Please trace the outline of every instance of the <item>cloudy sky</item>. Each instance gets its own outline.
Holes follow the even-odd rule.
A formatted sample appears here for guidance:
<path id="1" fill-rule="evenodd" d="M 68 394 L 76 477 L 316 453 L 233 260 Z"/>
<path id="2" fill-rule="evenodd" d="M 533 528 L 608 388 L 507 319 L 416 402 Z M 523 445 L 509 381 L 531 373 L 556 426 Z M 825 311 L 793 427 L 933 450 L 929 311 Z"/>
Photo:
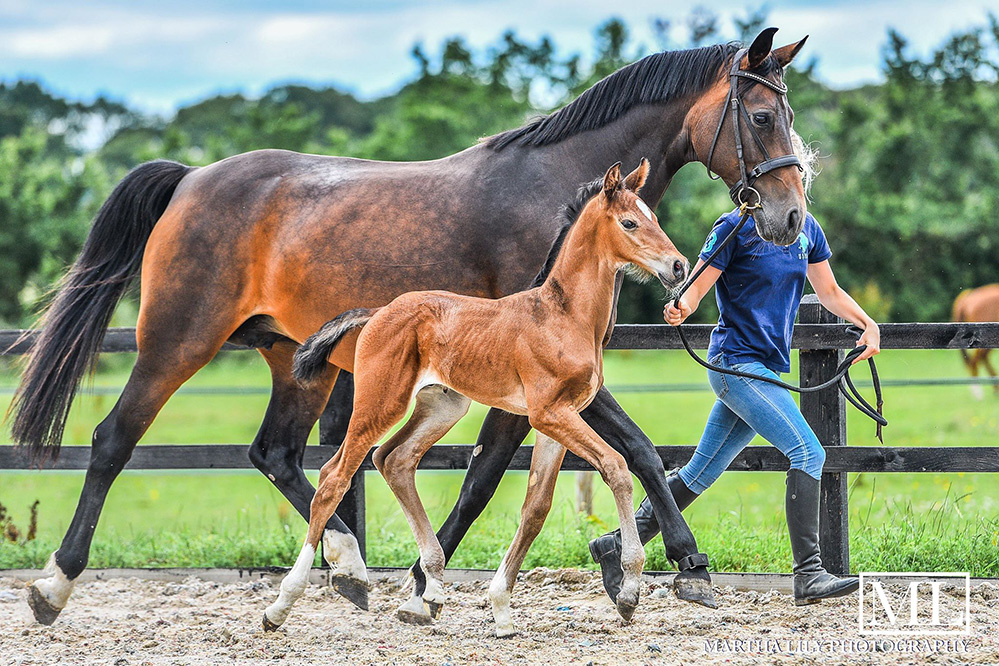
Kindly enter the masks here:
<path id="1" fill-rule="evenodd" d="M 708 5 L 724 17 L 743 14 L 746 6 L 759 6 L 742 0 L 631 0 L 622 4 L 596 0 L 430 0 L 422 3 L 397 0 L 320 1 L 316 0 L 173 0 L 157 3 L 122 0 L 0 0 L 0 80 L 38 79 L 60 94 L 90 100 L 99 92 L 155 112 L 168 113 L 177 106 L 220 91 L 256 94 L 273 84 L 290 81 L 338 85 L 368 98 L 389 92 L 415 73 L 409 50 L 420 40 L 431 54 L 446 36 L 463 35 L 476 48 L 491 45 L 509 27 L 530 40 L 549 33 L 562 52 L 590 53 L 594 26 L 615 15 L 627 21 L 638 41 L 653 47 L 651 19 L 664 16 L 678 25 L 697 5 Z M 939 44 L 951 31 L 983 23 L 995 0 L 851 0 L 829 1 L 769 1 L 769 23 L 781 28 L 776 41 L 795 41 L 806 33 L 811 35 L 805 57 L 817 58 L 820 75 L 831 84 L 845 86 L 879 79 L 879 55 L 889 26 L 898 29 L 921 52 Z M 672 38 L 681 43 L 687 38 L 679 26 Z"/>

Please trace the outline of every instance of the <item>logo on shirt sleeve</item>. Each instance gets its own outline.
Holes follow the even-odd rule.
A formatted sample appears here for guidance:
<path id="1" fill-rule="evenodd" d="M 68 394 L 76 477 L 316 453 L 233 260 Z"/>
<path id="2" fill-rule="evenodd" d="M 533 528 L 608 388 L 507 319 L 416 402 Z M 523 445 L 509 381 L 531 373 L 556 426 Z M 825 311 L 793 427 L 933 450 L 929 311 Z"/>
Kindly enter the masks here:
<path id="1" fill-rule="evenodd" d="M 709 254 L 715 246 L 717 240 L 717 236 L 716 232 L 712 232 L 707 239 L 702 249 L 702 254 Z"/>

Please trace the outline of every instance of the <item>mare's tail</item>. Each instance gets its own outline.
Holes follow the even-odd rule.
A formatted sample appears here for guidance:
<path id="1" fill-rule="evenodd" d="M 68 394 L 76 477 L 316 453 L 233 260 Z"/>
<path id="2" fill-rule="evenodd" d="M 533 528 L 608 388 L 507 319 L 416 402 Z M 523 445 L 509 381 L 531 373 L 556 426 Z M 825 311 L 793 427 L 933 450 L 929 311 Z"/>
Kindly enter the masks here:
<path id="1" fill-rule="evenodd" d="M 371 319 L 377 309 L 358 308 L 346 311 L 329 321 L 305 341 L 294 354 L 293 365 L 293 376 L 303 384 L 311 383 L 319 376 L 327 365 L 329 356 L 345 334 L 354 329 L 362 327 Z"/>
<path id="2" fill-rule="evenodd" d="M 166 209 L 178 184 L 193 168 L 173 162 L 155 161 L 136 167 L 118 184 L 98 212 L 79 256 L 61 283 L 41 322 L 42 328 L 32 345 L 29 360 L 8 412 L 13 415 L 12 434 L 14 442 L 26 448 L 33 462 L 38 463 L 57 456 L 70 407 L 83 375 L 92 369 L 114 310 L 128 286 L 139 272 L 146 243 L 156 223 Z"/>

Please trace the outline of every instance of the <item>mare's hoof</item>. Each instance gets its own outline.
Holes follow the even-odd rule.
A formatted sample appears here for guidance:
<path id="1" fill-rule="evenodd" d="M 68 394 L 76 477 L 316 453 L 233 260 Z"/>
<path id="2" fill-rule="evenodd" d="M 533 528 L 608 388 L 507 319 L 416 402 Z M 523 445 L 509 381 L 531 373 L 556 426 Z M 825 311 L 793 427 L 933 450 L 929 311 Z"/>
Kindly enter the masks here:
<path id="1" fill-rule="evenodd" d="M 29 588 L 28 603 L 37 622 L 43 625 L 52 625 L 59 615 L 62 609 L 56 608 L 49 603 L 38 589 L 33 584 Z"/>
<path id="2" fill-rule="evenodd" d="M 266 632 L 273 632 L 277 630 L 281 625 L 276 624 L 269 620 L 265 612 L 263 616 L 262 623 L 263 630 Z"/>
<path id="3" fill-rule="evenodd" d="M 351 577 L 334 575 L 331 580 L 331 584 L 334 590 L 343 597 L 351 602 L 364 611 L 369 611 L 369 603 L 368 598 L 369 586 L 367 582 Z"/>
<path id="4" fill-rule="evenodd" d="M 413 625 L 426 626 L 432 624 L 432 619 L 430 615 L 426 613 L 421 613 L 407 609 L 401 608 L 397 610 L 396 616 L 398 620 L 404 623 Z"/>
<path id="5" fill-rule="evenodd" d="M 426 602 L 427 607 L 430 615 L 432 619 L 436 620 L 440 619 L 443 607 L 443 603 L 431 602 Z"/>
<path id="6" fill-rule="evenodd" d="M 714 609 L 719 608 L 715 599 L 710 581 L 706 581 L 699 578 L 682 578 L 676 577 L 673 582 L 674 590 L 679 599 Z"/>

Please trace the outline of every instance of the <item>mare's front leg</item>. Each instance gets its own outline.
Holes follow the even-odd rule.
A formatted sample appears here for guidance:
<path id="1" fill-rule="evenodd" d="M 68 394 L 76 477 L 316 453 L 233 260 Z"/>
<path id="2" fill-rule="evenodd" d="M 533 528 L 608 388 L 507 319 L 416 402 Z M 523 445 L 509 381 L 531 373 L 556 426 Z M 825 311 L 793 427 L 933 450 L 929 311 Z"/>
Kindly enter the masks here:
<path id="1" fill-rule="evenodd" d="M 449 561 L 470 527 L 482 512 L 493 495 L 517 450 L 531 430 L 528 418 L 491 408 L 484 420 L 455 506 L 436 534 L 444 553 L 445 562 Z M 411 569 L 415 584 L 412 597 L 407 605 L 414 610 L 423 607 L 426 578 L 418 559 Z"/>
<path id="2" fill-rule="evenodd" d="M 631 620 L 639 600 L 641 575 L 645 559 L 644 551 L 638 535 L 632 500 L 633 490 L 632 478 L 624 457 L 608 445 L 581 417 L 570 404 L 553 404 L 528 396 L 528 403 L 531 408 L 530 421 L 535 429 L 560 443 L 595 468 L 609 487 L 614 497 L 619 516 L 622 546 L 621 551 L 621 560 L 624 577 L 616 601 L 619 614 L 626 620 Z"/>
<path id="3" fill-rule="evenodd" d="M 533 452 L 528 486 L 519 524 L 514 539 L 492 581 L 489 590 L 497 637 L 508 637 L 516 633 L 512 620 L 510 606 L 510 597 L 523 561 L 531 545 L 541 530 L 550 509 L 560 467 L 566 451 L 562 445 L 539 432 Z"/>
<path id="4" fill-rule="evenodd" d="M 707 569 L 707 556 L 698 552 L 696 541 L 688 525 L 681 515 L 667 483 L 665 469 L 654 445 L 620 406 L 606 388 L 602 387 L 587 409 L 582 412 L 582 417 L 608 444 L 625 457 L 631 470 L 638 478 L 649 497 L 661 532 L 667 557 L 678 565 L 680 570 L 673 582 L 676 595 L 683 600 L 713 608 L 717 607 L 711 586 L 711 579 Z M 651 540 L 653 533 L 640 535 L 643 541 Z"/>

